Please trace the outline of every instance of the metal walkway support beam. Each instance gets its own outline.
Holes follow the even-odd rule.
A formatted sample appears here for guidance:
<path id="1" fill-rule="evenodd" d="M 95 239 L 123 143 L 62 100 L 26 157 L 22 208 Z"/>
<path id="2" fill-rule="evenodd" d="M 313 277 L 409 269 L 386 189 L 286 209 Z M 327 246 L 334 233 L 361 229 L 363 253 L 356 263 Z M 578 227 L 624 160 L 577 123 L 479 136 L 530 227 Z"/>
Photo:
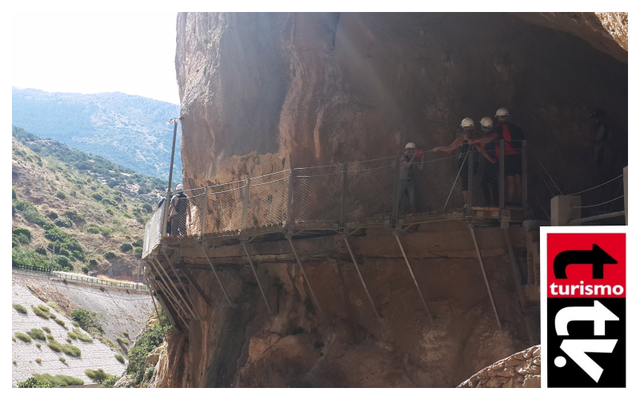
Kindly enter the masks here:
<path id="1" fill-rule="evenodd" d="M 169 265 L 180 285 L 183 288 L 184 294 L 188 300 L 188 302 L 184 298 L 184 297 L 176 287 L 176 290 L 181 299 L 185 302 L 185 304 L 189 309 L 189 303 L 191 306 L 190 310 L 195 319 L 201 319 L 198 312 L 189 295 L 178 275 L 176 270 L 173 265 L 166 252 L 166 247 L 162 247 L 162 251 Z"/>
<path id="2" fill-rule="evenodd" d="M 357 262 L 351 249 L 346 235 L 342 235 L 350 255 L 359 277 L 374 311 L 375 315 L 379 322 L 385 322 L 384 318 L 379 315 L 376 308 L 367 286 L 364 280 L 360 270 Z"/>
<path id="3" fill-rule="evenodd" d="M 524 295 L 521 287 L 522 277 L 516 261 L 511 240 L 509 235 L 508 228 L 503 228 L 505 239 L 507 245 L 510 262 L 512 269 L 514 281 L 515 286 L 519 297 L 520 302 L 521 312 L 523 310 L 526 304 Z M 530 342 L 533 347 L 534 343 L 534 337 L 531 325 L 528 316 L 524 316 L 525 321 Z"/>
<path id="4" fill-rule="evenodd" d="M 204 246 L 201 241 L 200 245 L 212 271 L 216 279 L 219 284 L 224 295 L 229 305 L 234 308 L 238 306 L 235 303 L 231 301 L 226 291 L 216 270 L 215 269 L 213 264 L 208 256 L 208 255 Z"/>
<path id="5" fill-rule="evenodd" d="M 502 329 L 501 323 L 498 315 L 496 307 L 486 273 L 483 261 L 472 224 L 468 224 L 469 229 L 472 237 L 477 254 L 481 269 L 487 289 L 488 293 L 495 315 L 499 329 Z"/>
<path id="6" fill-rule="evenodd" d="M 298 264 L 301 270 L 305 280 L 310 290 L 310 292 L 314 302 L 318 308 L 321 316 L 327 328 L 330 329 L 330 327 L 327 321 L 320 305 L 316 297 L 310 282 L 307 276 L 304 268 L 298 256 L 293 243 L 290 236 L 288 234 L 287 237 L 293 251 Z"/>
<path id="7" fill-rule="evenodd" d="M 163 275 L 159 270 L 163 270 L 162 266 L 159 261 L 154 257 L 149 258 L 157 274 L 161 277 L 161 281 L 157 282 L 158 286 L 162 286 L 163 292 L 168 295 L 167 300 L 171 299 L 174 303 L 173 307 L 176 312 L 187 328 L 188 328 L 188 324 L 185 319 L 180 312 L 184 313 L 185 315 L 188 314 L 184 309 L 182 305 L 174 295 L 171 290 L 168 284 L 167 284 Z"/>
<path id="8" fill-rule="evenodd" d="M 262 286 L 257 274 L 257 273 L 247 249 L 245 240 L 242 240 L 241 243 L 244 249 L 249 261 L 252 270 L 255 277 L 265 303 L 270 314 L 273 314 L 268 302 Z"/>
<path id="9" fill-rule="evenodd" d="M 409 262 L 402 245 L 397 231 L 393 231 L 393 235 L 394 235 L 400 248 L 405 261 L 413 280 L 419 294 L 422 302 L 432 323 L 434 322 L 433 317 L 428 307 L 422 292 L 417 281 L 412 268 Z"/>

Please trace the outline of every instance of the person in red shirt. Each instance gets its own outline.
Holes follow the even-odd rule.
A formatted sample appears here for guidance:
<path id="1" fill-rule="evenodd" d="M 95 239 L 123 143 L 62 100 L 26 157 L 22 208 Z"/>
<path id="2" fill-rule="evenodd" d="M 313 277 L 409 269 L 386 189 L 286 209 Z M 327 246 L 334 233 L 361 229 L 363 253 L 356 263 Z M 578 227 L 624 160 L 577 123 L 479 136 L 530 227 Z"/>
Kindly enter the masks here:
<path id="1" fill-rule="evenodd" d="M 468 144 L 481 143 L 487 143 L 496 140 L 504 139 L 505 151 L 504 167 L 507 180 L 507 198 L 505 204 L 507 206 L 521 206 L 522 198 L 522 155 L 521 153 L 522 143 L 525 139 L 522 129 L 509 122 L 509 111 L 505 108 L 501 108 L 497 110 L 495 117 L 498 119 L 498 124 L 486 135 L 481 138 L 469 140 Z"/>

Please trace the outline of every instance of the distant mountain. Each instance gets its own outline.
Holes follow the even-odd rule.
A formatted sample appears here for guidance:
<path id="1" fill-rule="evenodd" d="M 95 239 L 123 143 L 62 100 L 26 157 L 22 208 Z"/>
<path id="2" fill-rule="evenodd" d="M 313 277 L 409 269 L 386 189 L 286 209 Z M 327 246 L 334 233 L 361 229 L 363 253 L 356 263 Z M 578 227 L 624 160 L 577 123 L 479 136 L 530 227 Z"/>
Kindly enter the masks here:
<path id="1" fill-rule="evenodd" d="M 105 158 L 142 174 L 168 179 L 173 136 L 173 126 L 166 123 L 171 119 L 180 115 L 180 107 L 174 104 L 117 92 L 93 94 L 51 93 L 33 89 L 22 89 L 12 88 L 12 123 L 44 138 L 54 139 L 70 146 Z M 176 155 L 173 178 L 175 184 L 181 181 L 181 160 L 179 147 L 181 130 L 179 125 L 176 143 Z"/>

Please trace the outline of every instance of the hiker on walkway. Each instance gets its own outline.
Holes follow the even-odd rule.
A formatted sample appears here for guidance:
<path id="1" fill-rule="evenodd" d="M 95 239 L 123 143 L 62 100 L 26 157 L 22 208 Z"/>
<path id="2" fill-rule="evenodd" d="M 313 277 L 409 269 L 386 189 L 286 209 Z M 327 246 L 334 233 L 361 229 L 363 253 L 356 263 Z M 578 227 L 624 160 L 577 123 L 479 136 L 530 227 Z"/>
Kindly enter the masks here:
<path id="1" fill-rule="evenodd" d="M 460 152 L 458 158 L 458 165 L 460 178 L 462 185 L 462 191 L 465 204 L 464 209 L 470 208 L 468 201 L 468 190 L 469 166 L 468 161 L 469 153 L 474 148 L 490 161 L 495 162 L 484 150 L 484 143 L 471 145 L 471 140 L 481 136 L 476 132 L 473 120 L 467 117 L 462 120 L 461 125 L 464 133 L 453 141 L 452 145 L 437 147 L 431 150 L 433 152 L 443 151 L 444 152 L 451 152 L 460 146 Z M 478 169 L 479 160 L 475 158 L 473 168 L 473 174 L 477 173 Z"/>
<path id="2" fill-rule="evenodd" d="M 522 196 L 522 158 L 521 153 L 522 143 L 525 139 L 522 129 L 509 122 L 509 111 L 505 108 L 501 108 L 497 110 L 495 117 L 499 122 L 489 134 L 477 139 L 470 140 L 469 144 L 482 143 L 487 143 L 496 140 L 504 139 L 505 151 L 504 168 L 507 179 L 507 199 L 505 203 L 506 206 L 521 206 Z"/>
<path id="3" fill-rule="evenodd" d="M 179 236 L 187 235 L 186 224 L 186 219 L 188 215 L 189 225 L 191 222 L 191 211 L 189 205 L 189 200 L 184 192 L 184 188 L 182 184 L 178 184 L 176 187 L 176 195 L 173 196 L 170 202 L 169 211 L 171 226 L 171 236 Z"/>
<path id="4" fill-rule="evenodd" d="M 496 151 L 497 147 L 497 141 L 492 141 L 485 144 L 484 149 L 491 158 L 492 160 L 485 158 L 483 160 L 484 166 L 483 164 L 484 172 L 480 185 L 482 189 L 485 201 L 485 206 L 490 207 L 494 207 L 498 205 L 499 193 L 499 175 L 499 165 L 497 162 L 498 155 Z M 487 116 L 480 120 L 480 127 L 484 135 L 488 135 L 493 130 L 493 119 Z"/>
<path id="5" fill-rule="evenodd" d="M 414 171 L 413 167 L 416 162 L 415 157 L 421 157 L 421 162 L 417 164 L 419 169 L 422 170 L 424 162 L 424 153 L 418 155 L 417 148 L 414 142 L 410 142 L 406 144 L 404 154 L 402 157 L 402 163 L 400 167 L 400 189 L 398 192 L 397 201 L 398 207 L 405 192 L 408 194 L 411 210 L 411 214 L 416 212 L 415 203 L 415 188 Z"/>

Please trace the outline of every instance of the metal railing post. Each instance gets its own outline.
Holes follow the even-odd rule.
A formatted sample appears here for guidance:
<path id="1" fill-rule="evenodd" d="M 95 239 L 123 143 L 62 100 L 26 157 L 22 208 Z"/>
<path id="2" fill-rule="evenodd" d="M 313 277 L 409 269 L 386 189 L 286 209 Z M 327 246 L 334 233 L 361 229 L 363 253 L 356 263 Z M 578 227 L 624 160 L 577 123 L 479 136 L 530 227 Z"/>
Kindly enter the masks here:
<path id="1" fill-rule="evenodd" d="M 290 171 L 288 189 L 287 200 L 286 221 L 287 227 L 289 227 L 291 223 L 292 219 L 292 212 L 293 190 L 294 170 L 291 166 Z"/>
<path id="2" fill-rule="evenodd" d="M 499 208 L 500 210 L 504 209 L 505 203 L 505 158 L 504 143 L 504 139 L 499 140 Z"/>
<path id="3" fill-rule="evenodd" d="M 397 221 L 398 214 L 399 200 L 399 176 L 401 157 L 403 156 L 398 155 L 395 161 L 394 176 L 393 181 L 394 179 L 394 190 L 392 216 L 392 220 Z"/>
<path id="4" fill-rule="evenodd" d="M 246 220 L 248 211 L 248 207 L 250 188 L 250 178 L 247 178 L 246 183 L 245 196 L 242 215 L 242 219 L 241 228 L 242 232 L 244 232 L 246 228 Z"/>
<path id="5" fill-rule="evenodd" d="M 346 210 L 346 203 L 347 193 L 348 185 L 347 187 L 348 175 L 348 163 L 343 163 L 343 176 L 342 199 L 341 206 L 340 227 L 345 228 Z"/>
<path id="6" fill-rule="evenodd" d="M 200 241 L 201 241 L 206 232 L 205 227 L 206 229 L 206 218 L 208 214 L 208 186 L 205 186 L 204 191 L 204 196 L 203 200 L 204 204 L 202 208 L 201 224 Z"/>
<path id="7" fill-rule="evenodd" d="M 473 204 L 473 175 L 474 169 L 473 171 L 474 153 L 472 150 L 472 146 L 469 146 L 468 157 L 468 177 L 467 204 L 470 210 Z"/>
<path id="8" fill-rule="evenodd" d="M 522 207 L 526 212 L 528 204 L 527 200 L 528 194 L 528 183 L 527 160 L 527 152 L 526 139 L 522 144 L 522 151 L 521 149 L 522 157 L 522 177 L 521 175 L 522 183 L 521 181 L 522 187 Z"/>

